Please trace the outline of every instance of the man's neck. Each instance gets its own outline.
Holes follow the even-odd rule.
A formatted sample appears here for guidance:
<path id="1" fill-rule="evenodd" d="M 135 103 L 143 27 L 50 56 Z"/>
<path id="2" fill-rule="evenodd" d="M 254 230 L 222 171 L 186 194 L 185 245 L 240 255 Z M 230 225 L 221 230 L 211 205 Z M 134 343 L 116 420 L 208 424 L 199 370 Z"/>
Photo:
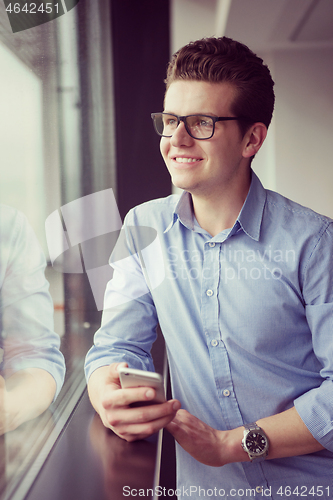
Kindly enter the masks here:
<path id="1" fill-rule="evenodd" d="M 251 178 L 249 177 L 248 181 L 243 183 L 242 185 L 238 185 L 236 190 L 220 192 L 217 196 L 199 196 L 192 193 L 193 208 L 195 216 L 200 226 L 213 236 L 215 236 L 224 230 L 233 227 L 247 196 L 250 186 Z"/>

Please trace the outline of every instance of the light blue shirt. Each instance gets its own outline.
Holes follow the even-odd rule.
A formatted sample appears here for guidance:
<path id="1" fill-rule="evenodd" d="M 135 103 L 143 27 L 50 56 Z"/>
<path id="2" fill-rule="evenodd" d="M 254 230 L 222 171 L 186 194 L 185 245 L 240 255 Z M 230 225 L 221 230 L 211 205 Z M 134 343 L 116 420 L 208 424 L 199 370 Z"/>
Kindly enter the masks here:
<path id="1" fill-rule="evenodd" d="M 56 398 L 63 384 L 65 373 L 65 365 L 64 358 L 59 349 L 60 345 L 60 337 L 54 330 L 54 315 L 53 304 L 49 291 L 49 285 L 44 274 L 46 263 L 42 250 L 34 233 L 25 216 L 13 208 L 5 205 L 0 205 L 0 366 L 1 374 L 6 378 L 19 370 L 30 368 L 40 368 L 50 373 L 56 381 Z"/>
<path id="2" fill-rule="evenodd" d="M 231 429 L 283 411 L 294 406 L 311 433 L 326 449 L 318 453 L 257 463 L 243 462 L 216 468 L 202 465 L 177 445 L 177 483 L 179 498 L 198 498 L 202 496 L 244 498 L 246 489 L 252 489 L 252 496 L 279 499 L 302 497 L 327 499 L 333 495 L 333 221 L 264 188 L 253 172 L 252 183 L 245 203 L 233 227 L 213 237 L 198 225 L 192 211 L 191 196 L 185 192 L 180 197 L 175 195 L 143 204 L 130 211 L 124 223 L 129 258 L 115 250 L 113 258 L 114 276 L 107 286 L 102 326 L 95 336 L 95 344 L 87 356 L 86 371 L 87 377 L 97 368 L 115 361 L 127 361 L 131 367 L 154 370 L 150 353 L 158 320 L 166 342 L 173 394 L 186 410 L 216 429 Z M 154 242 L 146 236 L 140 242 L 140 235 L 147 227 L 154 228 L 157 234 Z"/>

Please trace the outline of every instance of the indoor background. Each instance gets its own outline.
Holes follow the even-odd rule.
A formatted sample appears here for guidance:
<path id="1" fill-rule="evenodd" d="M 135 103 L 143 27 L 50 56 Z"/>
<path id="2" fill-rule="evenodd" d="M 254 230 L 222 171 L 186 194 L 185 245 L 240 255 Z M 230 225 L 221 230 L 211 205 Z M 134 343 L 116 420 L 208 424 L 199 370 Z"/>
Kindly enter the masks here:
<path id="1" fill-rule="evenodd" d="M 60 334 L 68 368 L 66 383 L 58 402 L 59 426 L 64 425 L 85 388 L 82 366 L 85 355 L 100 320 L 101 311 L 97 309 L 86 272 L 73 273 L 62 264 L 52 267 L 45 232 L 45 220 L 68 203 L 109 188 L 113 189 L 122 219 L 132 206 L 150 199 L 169 195 L 172 191 L 169 177 L 159 153 L 159 141 L 152 127 L 150 113 L 162 110 L 166 66 L 171 54 L 189 41 L 208 36 L 228 36 L 246 44 L 268 63 L 275 81 L 276 108 L 265 145 L 252 163 L 264 186 L 333 218 L 333 163 L 331 151 L 333 121 L 333 0 L 80 0 L 77 6 L 61 17 L 43 25 L 12 34 L 4 3 L 0 0 L 0 202 L 17 208 L 25 214 L 36 233 L 48 261 L 47 273 L 55 306 L 56 331 Z M 18 463 L 24 462 L 18 450 L 12 463 L 7 463 L 7 498 L 12 498 L 10 479 L 14 481 Z M 111 216 L 106 211 L 97 215 L 98 220 Z M 22 478 L 29 466 L 26 462 L 22 467 Z"/>

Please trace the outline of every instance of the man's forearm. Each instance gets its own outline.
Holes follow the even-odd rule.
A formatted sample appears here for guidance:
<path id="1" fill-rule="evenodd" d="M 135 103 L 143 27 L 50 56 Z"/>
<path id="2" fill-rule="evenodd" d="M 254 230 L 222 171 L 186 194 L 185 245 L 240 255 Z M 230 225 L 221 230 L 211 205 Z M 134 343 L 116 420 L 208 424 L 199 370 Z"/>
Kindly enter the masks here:
<path id="1" fill-rule="evenodd" d="M 12 375 L 6 380 L 3 398 L 4 416 L 5 421 L 3 425 L 5 431 L 9 431 L 15 429 L 24 422 L 36 417 L 45 411 L 49 407 L 53 400 L 56 390 L 56 383 L 53 377 L 49 373 L 44 370 L 35 368 L 20 370 Z"/>
<path id="2" fill-rule="evenodd" d="M 217 431 L 184 410 L 179 410 L 173 422 L 166 426 L 181 446 L 197 460 L 207 465 L 219 467 L 234 462 L 244 462 L 250 460 L 247 453 L 243 450 L 241 443 L 243 436 L 244 427 L 240 427 L 226 431 Z M 276 415 L 257 420 L 257 424 L 265 431 L 269 440 L 269 451 L 267 459 L 281 458 L 312 453 L 323 449 L 322 445 L 314 438 L 301 419 L 294 407 L 288 410 Z"/>
<path id="3" fill-rule="evenodd" d="M 263 428 L 269 438 L 270 443 L 269 454 L 269 459 L 308 454 L 325 449 L 312 435 L 300 417 L 294 406 L 290 409 L 279 414 L 257 420 L 258 425 Z"/>

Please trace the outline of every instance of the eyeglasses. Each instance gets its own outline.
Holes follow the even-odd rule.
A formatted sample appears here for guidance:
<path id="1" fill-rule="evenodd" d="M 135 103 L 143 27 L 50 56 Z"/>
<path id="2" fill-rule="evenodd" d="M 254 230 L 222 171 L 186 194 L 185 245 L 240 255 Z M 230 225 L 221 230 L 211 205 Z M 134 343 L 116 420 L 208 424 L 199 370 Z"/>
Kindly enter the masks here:
<path id="1" fill-rule="evenodd" d="M 209 139 L 213 136 L 215 129 L 215 122 L 221 121 L 240 120 L 242 117 L 216 117 L 205 115 L 192 115 L 182 116 L 166 113 L 152 113 L 151 116 L 153 120 L 154 127 L 157 134 L 163 137 L 172 137 L 181 121 L 184 123 L 186 131 L 193 138 L 199 140 L 205 140 Z"/>

